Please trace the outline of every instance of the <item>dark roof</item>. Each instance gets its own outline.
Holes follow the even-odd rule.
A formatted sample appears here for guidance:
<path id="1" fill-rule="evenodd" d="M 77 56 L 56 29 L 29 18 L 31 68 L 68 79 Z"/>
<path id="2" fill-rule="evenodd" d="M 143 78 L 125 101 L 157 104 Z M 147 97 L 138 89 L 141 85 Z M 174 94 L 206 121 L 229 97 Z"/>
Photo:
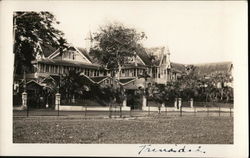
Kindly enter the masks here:
<path id="1" fill-rule="evenodd" d="M 48 57 L 58 49 L 59 48 L 53 47 L 50 45 L 45 44 L 45 45 L 42 46 L 42 48 L 44 56 L 45 57 L 47 58 Z M 92 59 L 91 56 L 90 56 L 85 48 L 77 47 L 75 47 L 75 48 L 72 46 L 71 45 L 70 49 L 73 50 L 71 49 L 76 50 L 74 49 L 77 48 L 80 52 L 81 53 L 89 60 L 94 63 L 93 57 Z"/>
<path id="2" fill-rule="evenodd" d="M 186 69 L 185 65 L 183 64 L 171 62 L 170 64 L 171 66 L 172 71 L 178 72 L 181 73 L 185 73 Z"/>
<path id="3" fill-rule="evenodd" d="M 119 82 L 123 84 L 125 84 L 135 79 L 136 78 L 126 78 L 124 79 L 120 79 Z"/>
<path id="4" fill-rule="evenodd" d="M 99 76 L 97 77 L 90 77 L 90 79 L 97 83 L 101 81 L 106 78 L 109 78 L 105 76 Z"/>
<path id="5" fill-rule="evenodd" d="M 157 47 L 147 48 L 146 51 L 151 61 L 149 64 L 153 64 L 154 65 L 159 66 L 161 60 L 164 54 L 165 48 L 166 47 L 161 46 L 159 47 Z M 154 60 L 151 60 L 152 59 Z"/>
<path id="6" fill-rule="evenodd" d="M 232 65 L 232 62 L 218 62 L 214 63 L 210 63 L 198 64 L 194 64 L 195 68 L 195 70 L 198 74 L 199 75 L 210 75 L 216 73 L 229 73 L 231 69 Z"/>
<path id="7" fill-rule="evenodd" d="M 25 87 L 29 90 L 36 89 L 36 88 L 40 88 L 44 87 L 44 86 L 34 80 L 31 80 L 27 82 L 26 85 L 28 87 Z"/>
<path id="8" fill-rule="evenodd" d="M 86 58 L 92 62 L 93 62 L 92 59 L 87 52 L 87 50 L 83 48 L 79 47 L 76 47 Z"/>
<path id="9" fill-rule="evenodd" d="M 71 66 L 76 67 L 91 68 L 99 68 L 100 66 L 101 65 L 94 64 L 84 63 L 76 61 L 65 60 L 57 59 L 42 59 L 40 60 L 34 61 L 40 63 L 44 63 L 54 65 L 58 65 Z"/>
<path id="10" fill-rule="evenodd" d="M 85 84 L 89 85 L 93 84 L 94 81 L 91 79 L 89 79 L 91 78 L 83 74 L 79 75 L 81 76 L 81 81 Z"/>
<path id="11" fill-rule="evenodd" d="M 45 44 L 41 46 L 44 57 L 47 57 L 56 51 L 58 48 L 54 47 L 53 47 L 50 45 Z"/>
<path id="12" fill-rule="evenodd" d="M 52 80 L 52 81 L 56 81 L 56 79 L 50 75 L 42 79 L 41 83 L 44 83 L 45 81 L 45 83 Z"/>
<path id="13" fill-rule="evenodd" d="M 134 84 L 127 84 L 123 86 L 123 88 L 131 90 L 137 90 L 139 88 Z"/>
<path id="14" fill-rule="evenodd" d="M 91 63 L 96 64 L 97 64 L 101 65 L 101 61 L 100 61 L 92 54 L 88 52 L 87 51 L 85 48 L 77 47 L 78 51 L 79 49 L 80 51 L 87 59 L 91 61 Z"/>
<path id="15" fill-rule="evenodd" d="M 151 65 L 151 59 L 148 53 L 147 54 L 147 50 L 145 48 L 139 47 L 141 48 L 137 48 L 136 52 L 137 54 L 142 60 L 146 65 Z"/>
<path id="16" fill-rule="evenodd" d="M 158 66 L 160 62 L 160 58 L 161 59 L 164 52 L 165 47 L 156 47 L 148 48 L 138 47 L 136 51 L 137 54 L 142 60 L 146 65 L 151 65 L 153 64 Z M 76 47 L 80 52 L 81 53 L 90 61 L 95 64 L 99 64 L 100 66 L 100 61 L 93 56 L 94 55 L 89 54 L 85 48 L 77 47 Z M 56 51 L 58 49 L 57 47 L 53 47 L 49 45 L 43 45 L 42 47 L 43 53 L 46 58 Z M 155 60 L 154 60 L 152 64 L 152 57 L 153 55 Z M 71 48 L 73 48 L 72 46 Z"/>

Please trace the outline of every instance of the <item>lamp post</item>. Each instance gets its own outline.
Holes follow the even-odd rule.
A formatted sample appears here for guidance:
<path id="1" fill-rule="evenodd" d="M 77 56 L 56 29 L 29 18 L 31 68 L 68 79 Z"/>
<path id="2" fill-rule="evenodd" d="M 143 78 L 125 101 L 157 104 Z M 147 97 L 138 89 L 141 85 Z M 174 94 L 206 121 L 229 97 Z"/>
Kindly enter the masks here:
<path id="1" fill-rule="evenodd" d="M 46 100 L 46 106 L 45 104 L 46 108 L 48 108 L 49 104 L 48 106 L 48 89 L 47 91 L 46 87 L 43 87 L 44 92 L 45 90 Z"/>
<path id="2" fill-rule="evenodd" d="M 58 83 L 56 96 L 55 103 L 56 108 L 57 112 L 57 116 L 59 116 L 59 112 L 60 102 L 61 97 L 60 90 L 60 83 L 61 79 L 60 74 L 60 66 L 59 69 L 59 82 Z"/>
<path id="3" fill-rule="evenodd" d="M 207 108 L 207 88 L 208 86 L 205 82 L 204 86 L 204 90 L 206 95 L 205 104 Z"/>

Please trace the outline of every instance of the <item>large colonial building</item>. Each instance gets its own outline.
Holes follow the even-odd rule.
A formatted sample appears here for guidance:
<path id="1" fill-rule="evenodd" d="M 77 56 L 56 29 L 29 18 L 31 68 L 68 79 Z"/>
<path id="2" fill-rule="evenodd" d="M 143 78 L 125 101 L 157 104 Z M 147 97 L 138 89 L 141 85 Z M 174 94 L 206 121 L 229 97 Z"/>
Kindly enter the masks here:
<path id="1" fill-rule="evenodd" d="M 43 48 L 43 56 L 38 56 L 36 60 L 32 62 L 34 66 L 33 72 L 30 76 L 37 80 L 41 80 L 47 77 L 52 76 L 57 76 L 61 74 L 64 74 L 71 70 L 81 71 L 83 75 L 88 76 L 91 80 L 95 79 L 95 80 L 107 78 L 111 76 L 111 71 L 103 67 L 98 60 L 97 60 L 85 49 L 72 46 L 68 49 L 63 51 L 64 52 L 60 54 L 59 49 L 54 49 L 48 46 Z M 165 84 L 170 81 L 175 80 L 185 71 L 185 66 L 180 64 L 172 63 L 170 61 L 170 53 L 168 47 L 154 47 L 156 48 L 144 49 L 136 52 L 136 56 L 131 58 L 123 67 L 119 75 L 119 82 L 126 87 L 127 84 L 132 83 L 136 86 L 143 86 L 145 79 L 141 77 L 146 71 L 149 76 L 147 81 L 160 84 Z M 128 85 L 127 88 L 131 87 L 131 85 Z"/>
<path id="2" fill-rule="evenodd" d="M 35 81 L 40 84 L 46 85 L 45 78 L 53 77 L 65 74 L 71 70 L 80 71 L 82 75 L 88 78 L 91 82 L 99 84 L 108 84 L 112 82 L 111 75 L 111 71 L 103 67 L 97 59 L 93 55 L 89 53 L 89 49 L 86 49 L 72 46 L 68 49 L 66 49 L 61 54 L 59 50 L 50 46 L 47 46 L 42 48 L 43 51 L 42 56 L 37 56 L 36 60 L 32 61 L 34 67 L 33 72 L 26 75 L 26 79 Z M 147 82 L 161 84 L 165 84 L 169 82 L 174 81 L 186 73 L 186 65 L 172 62 L 170 60 L 170 50 L 166 47 L 155 47 L 151 48 L 141 49 L 136 52 L 136 56 L 131 58 L 123 67 L 119 75 L 119 84 L 124 86 L 125 89 L 134 89 L 145 86 L 145 78 L 141 77 L 146 71 L 148 75 Z M 218 72 L 229 73 L 231 74 L 233 67 L 232 62 L 223 62 L 221 63 L 217 63 L 201 64 L 195 65 L 197 74 L 205 76 Z M 24 78 L 19 77 L 19 82 Z"/>
<path id="3" fill-rule="evenodd" d="M 89 82 L 101 85 L 108 85 L 113 84 L 114 80 L 111 76 L 111 71 L 104 67 L 100 63 L 87 49 L 71 46 L 61 52 L 57 49 L 50 46 L 42 47 L 43 52 L 41 56 L 37 56 L 36 60 L 32 61 L 33 67 L 32 72 L 28 73 L 24 76 L 15 76 L 14 81 L 14 95 L 13 100 L 15 106 L 15 102 L 20 103 L 20 96 L 23 91 L 21 85 L 25 85 L 30 92 L 29 97 L 44 96 L 40 93 L 48 88 L 53 89 L 58 84 L 60 76 L 66 74 L 71 70 L 75 70 L 82 73 L 80 74 Z M 175 81 L 187 73 L 188 65 L 176 63 L 170 61 L 170 50 L 166 47 L 155 47 L 153 48 L 147 48 L 136 51 L 136 55 L 130 59 L 127 63 L 123 65 L 120 74 L 116 74 L 116 78 L 120 80 L 115 80 L 116 84 L 122 85 L 127 90 L 134 90 L 147 87 L 148 83 L 166 84 L 169 82 Z M 221 63 L 218 63 L 194 65 L 196 67 L 195 71 L 200 76 L 207 77 L 211 77 L 212 74 L 221 73 L 225 73 L 232 77 L 233 66 L 231 62 L 225 62 Z M 232 82 L 228 82 L 227 85 L 233 87 Z M 53 105 L 54 96 L 52 94 L 51 103 Z M 141 77 L 146 75 L 148 78 Z M 23 84 L 25 80 L 27 84 Z M 33 105 L 40 105 L 36 103 Z"/>

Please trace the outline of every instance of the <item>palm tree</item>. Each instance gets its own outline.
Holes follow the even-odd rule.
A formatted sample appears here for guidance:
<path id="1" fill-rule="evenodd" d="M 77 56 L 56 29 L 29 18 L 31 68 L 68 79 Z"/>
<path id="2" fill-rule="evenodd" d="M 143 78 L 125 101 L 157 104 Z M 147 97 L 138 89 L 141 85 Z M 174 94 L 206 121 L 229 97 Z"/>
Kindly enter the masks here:
<path id="1" fill-rule="evenodd" d="M 61 83 L 61 93 L 66 96 L 65 97 L 67 102 L 71 102 L 71 99 L 74 99 L 76 94 L 81 94 L 84 88 L 80 81 L 81 79 L 80 72 L 81 71 L 77 72 L 73 70 L 72 70 L 62 76 Z"/>

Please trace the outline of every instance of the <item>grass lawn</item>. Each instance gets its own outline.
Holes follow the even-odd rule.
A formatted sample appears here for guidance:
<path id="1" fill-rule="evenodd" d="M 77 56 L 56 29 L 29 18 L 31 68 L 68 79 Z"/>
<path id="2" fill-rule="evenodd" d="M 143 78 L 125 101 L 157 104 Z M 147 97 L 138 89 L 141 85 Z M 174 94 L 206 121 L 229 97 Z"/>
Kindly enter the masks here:
<path id="1" fill-rule="evenodd" d="M 22 117 L 13 117 L 13 142 L 16 143 L 95 143 L 93 144 L 101 143 L 112 144 L 110 143 L 125 144 L 146 144 L 150 143 L 155 144 L 233 144 L 233 117 L 221 116 L 222 117 L 214 116 L 209 117 L 205 116 L 187 116 L 179 117 L 167 116 L 162 114 L 160 115 L 152 115 L 148 117 L 133 119 L 86 119 L 78 117 L 56 117 L 52 116 L 48 117 L 44 116 L 28 117 L 30 118 Z"/>

